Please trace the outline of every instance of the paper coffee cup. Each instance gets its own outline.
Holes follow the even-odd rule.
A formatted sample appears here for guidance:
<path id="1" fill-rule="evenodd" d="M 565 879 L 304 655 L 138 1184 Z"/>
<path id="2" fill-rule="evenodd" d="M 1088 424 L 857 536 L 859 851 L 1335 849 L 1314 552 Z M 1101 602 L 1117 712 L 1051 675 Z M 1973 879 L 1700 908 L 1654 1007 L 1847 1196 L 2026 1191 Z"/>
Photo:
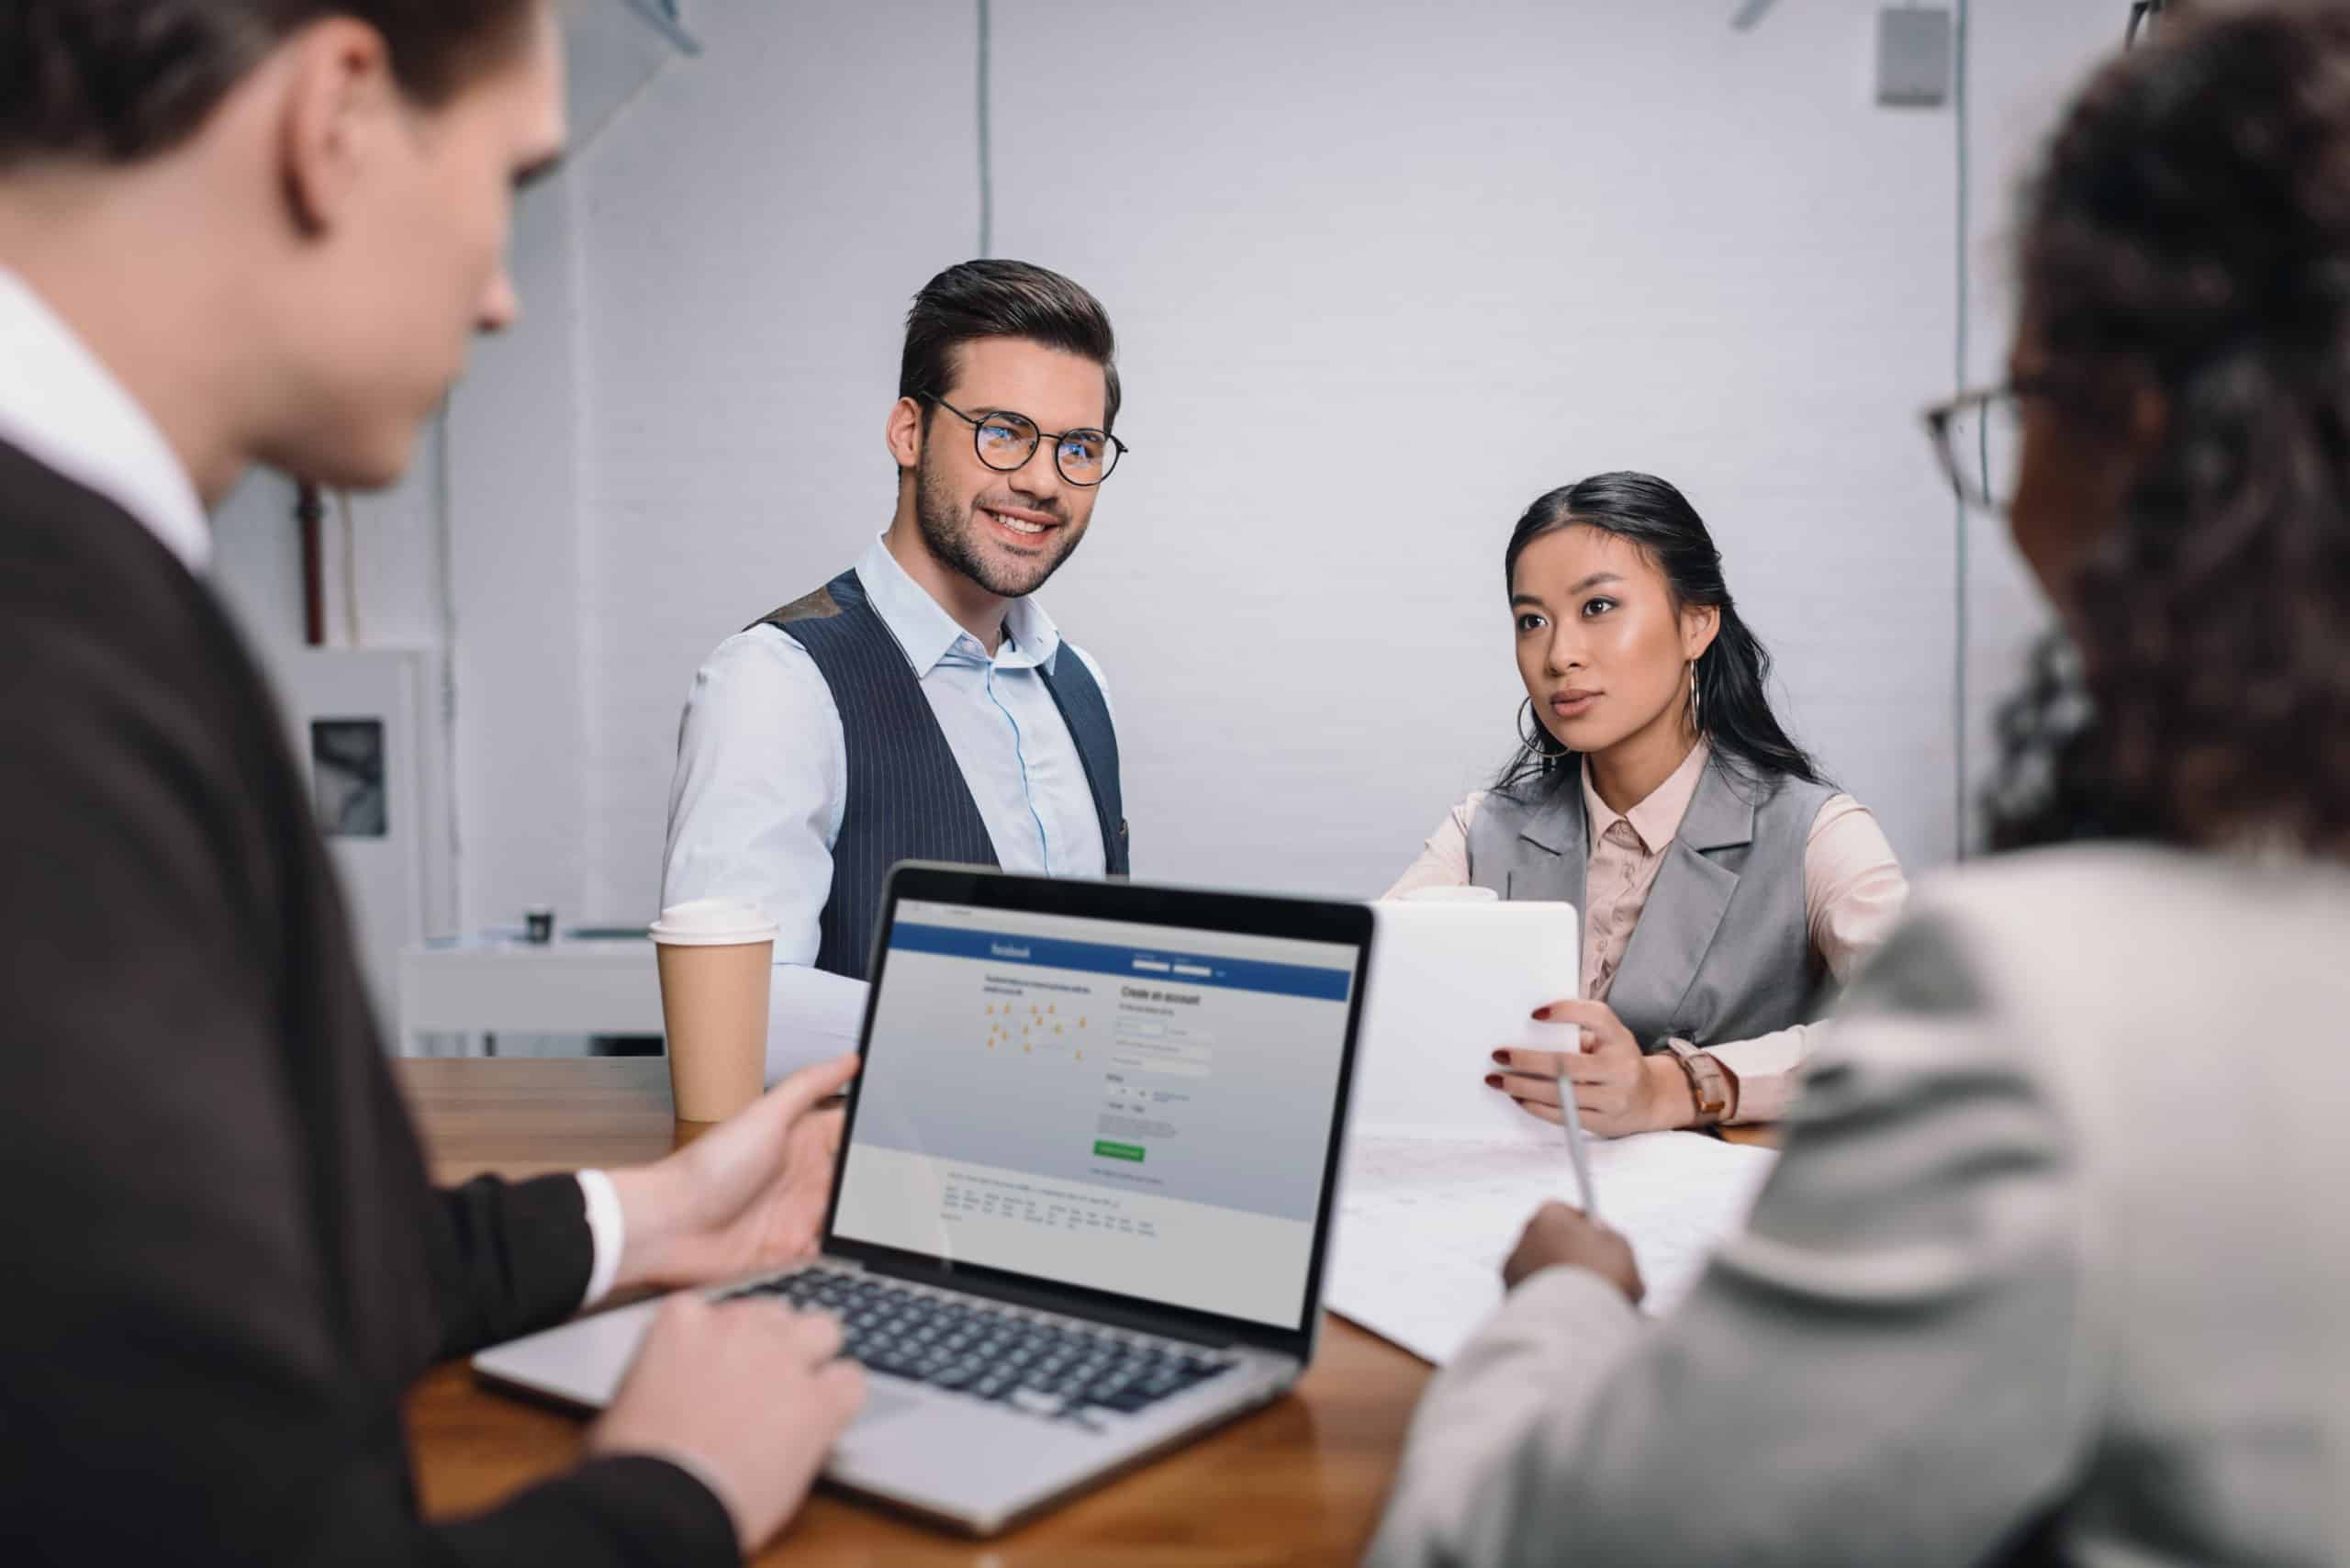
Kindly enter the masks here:
<path id="1" fill-rule="evenodd" d="M 775 924 L 759 905 L 745 901 L 711 898 L 669 906 L 649 930 L 656 948 L 675 1114 L 683 1121 L 719 1122 L 751 1104 L 763 1090 Z"/>

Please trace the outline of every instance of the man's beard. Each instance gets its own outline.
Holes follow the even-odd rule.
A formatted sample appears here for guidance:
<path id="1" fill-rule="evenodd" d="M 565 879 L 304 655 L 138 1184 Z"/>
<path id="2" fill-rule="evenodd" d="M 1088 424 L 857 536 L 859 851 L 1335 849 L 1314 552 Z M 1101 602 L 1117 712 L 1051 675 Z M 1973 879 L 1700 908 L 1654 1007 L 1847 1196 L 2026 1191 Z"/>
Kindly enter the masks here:
<path id="1" fill-rule="evenodd" d="M 924 462 L 916 468 L 917 520 L 923 542 L 934 558 L 1002 599 L 1020 599 L 1035 592 L 1073 554 L 1084 530 L 1063 520 L 1051 536 L 1047 553 L 1038 557 L 990 560 L 984 554 L 977 533 L 984 526 L 970 506 L 957 503 L 946 491 L 944 483 Z"/>

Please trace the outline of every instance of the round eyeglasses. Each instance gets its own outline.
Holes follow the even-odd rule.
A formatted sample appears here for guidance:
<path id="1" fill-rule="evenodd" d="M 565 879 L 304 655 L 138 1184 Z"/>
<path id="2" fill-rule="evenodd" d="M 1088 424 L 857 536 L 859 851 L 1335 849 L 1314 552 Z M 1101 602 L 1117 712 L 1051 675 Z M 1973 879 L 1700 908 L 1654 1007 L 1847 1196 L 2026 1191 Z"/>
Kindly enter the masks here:
<path id="1" fill-rule="evenodd" d="M 921 396 L 971 425 L 977 455 L 985 465 L 1001 472 L 1014 472 L 1025 466 L 1046 437 L 1035 421 L 1024 415 L 1007 410 L 991 410 L 977 415 L 966 412 L 931 393 Z M 1107 478 L 1127 449 L 1125 443 L 1105 431 L 1081 428 L 1051 435 L 1054 464 L 1064 479 L 1073 486 L 1091 488 Z"/>
<path id="2" fill-rule="evenodd" d="M 2041 393 L 2035 385 L 2018 385 L 1971 391 L 1925 411 L 1923 419 L 1941 465 L 1959 499 L 1967 506 L 1995 516 L 2007 515 L 2022 452 L 2020 399 Z"/>

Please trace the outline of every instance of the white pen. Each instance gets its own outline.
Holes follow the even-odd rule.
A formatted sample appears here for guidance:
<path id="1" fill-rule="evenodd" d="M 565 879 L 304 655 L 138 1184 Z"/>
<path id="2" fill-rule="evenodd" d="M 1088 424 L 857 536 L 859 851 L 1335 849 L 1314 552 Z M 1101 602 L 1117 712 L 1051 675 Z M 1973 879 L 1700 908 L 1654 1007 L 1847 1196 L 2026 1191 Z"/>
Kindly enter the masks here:
<path id="1" fill-rule="evenodd" d="M 1562 1117 L 1561 1121 L 1571 1160 L 1583 1201 L 1582 1206 L 1586 1218 L 1596 1224 L 1599 1220 L 1595 1192 L 1574 1089 L 1563 1070 L 1558 1080 Z M 1579 1047 L 1581 1036 L 1578 1030 L 1576 1042 Z"/>

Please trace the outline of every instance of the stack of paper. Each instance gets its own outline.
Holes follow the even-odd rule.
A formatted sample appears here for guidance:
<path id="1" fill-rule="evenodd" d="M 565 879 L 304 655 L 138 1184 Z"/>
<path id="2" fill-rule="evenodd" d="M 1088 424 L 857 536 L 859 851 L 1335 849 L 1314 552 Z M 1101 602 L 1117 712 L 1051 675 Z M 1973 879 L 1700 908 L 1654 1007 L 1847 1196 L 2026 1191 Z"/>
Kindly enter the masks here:
<path id="1" fill-rule="evenodd" d="M 1433 1363 L 1445 1363 L 1502 1298 L 1500 1268 L 1536 1208 L 1553 1198 L 1581 1204 L 1563 1143 L 1555 1127 L 1548 1137 L 1466 1135 L 1440 1129 L 1422 1136 L 1361 1129 L 1350 1141 L 1325 1296 L 1329 1308 Z M 1771 1151 L 1689 1133 L 1657 1133 L 1589 1145 L 1601 1218 L 1630 1242 L 1647 1288 L 1644 1311 L 1667 1312 L 1689 1291 L 1718 1242 L 1740 1226 L 1776 1156 Z"/>
<path id="2" fill-rule="evenodd" d="M 1501 1300 L 1500 1268 L 1536 1208 L 1554 1198 L 1583 1206 L 1561 1128 L 1531 1116 L 1485 1082 L 1496 1046 L 1576 1049 L 1576 1029 L 1534 1022 L 1533 1009 L 1574 991 L 1579 950 L 1576 913 L 1568 904 L 1521 902 L 1381 905 L 1339 1196 L 1339 1215 L 1323 1293 L 1328 1307 L 1433 1362 L 1444 1363 Z M 1690 1290 L 1718 1244 L 1741 1226 L 1776 1156 L 1695 1133 L 1661 1133 L 1587 1144 L 1600 1218 L 1631 1243 L 1646 1285 L 1645 1310 L 1666 1312 Z"/>

